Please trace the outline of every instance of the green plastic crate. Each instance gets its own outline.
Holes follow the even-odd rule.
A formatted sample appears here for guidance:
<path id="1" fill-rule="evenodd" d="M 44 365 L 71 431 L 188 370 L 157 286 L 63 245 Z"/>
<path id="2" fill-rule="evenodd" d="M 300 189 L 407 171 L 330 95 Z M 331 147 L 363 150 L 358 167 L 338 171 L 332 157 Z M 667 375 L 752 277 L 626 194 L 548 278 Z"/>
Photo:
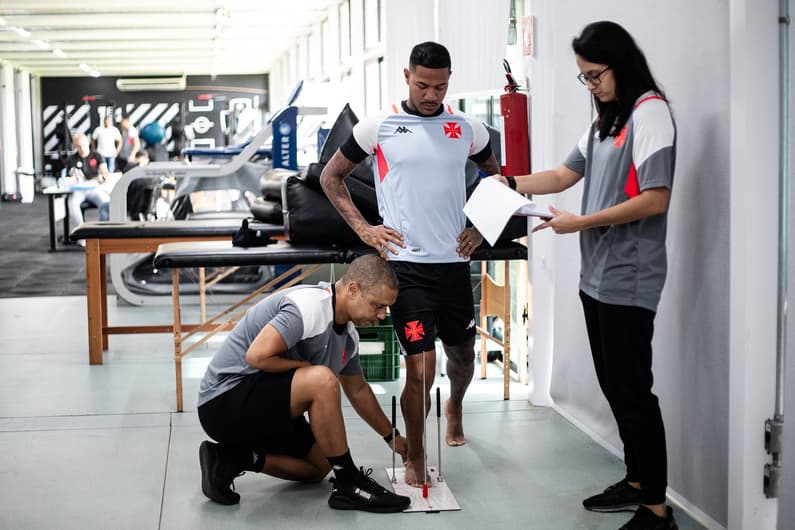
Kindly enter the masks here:
<path id="1" fill-rule="evenodd" d="M 360 339 L 360 362 L 365 379 L 372 382 L 381 381 L 393 381 L 399 379 L 400 371 L 400 353 L 398 341 L 391 323 L 391 319 L 388 314 L 382 325 L 366 327 L 357 327 Z"/>

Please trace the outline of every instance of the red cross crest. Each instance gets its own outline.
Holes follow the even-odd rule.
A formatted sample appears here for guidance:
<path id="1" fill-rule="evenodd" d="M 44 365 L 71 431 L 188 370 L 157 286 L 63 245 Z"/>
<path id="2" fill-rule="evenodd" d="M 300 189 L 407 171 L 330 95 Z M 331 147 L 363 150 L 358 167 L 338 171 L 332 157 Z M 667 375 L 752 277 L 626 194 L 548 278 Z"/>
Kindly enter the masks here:
<path id="1" fill-rule="evenodd" d="M 444 125 L 444 133 L 448 138 L 452 139 L 456 139 L 460 138 L 462 133 L 460 125 L 455 122 L 446 122 Z"/>
<path id="2" fill-rule="evenodd" d="M 421 340 L 424 336 L 424 330 L 423 326 L 421 322 L 417 320 L 406 323 L 404 330 L 406 338 L 409 342 L 415 342 Z"/>

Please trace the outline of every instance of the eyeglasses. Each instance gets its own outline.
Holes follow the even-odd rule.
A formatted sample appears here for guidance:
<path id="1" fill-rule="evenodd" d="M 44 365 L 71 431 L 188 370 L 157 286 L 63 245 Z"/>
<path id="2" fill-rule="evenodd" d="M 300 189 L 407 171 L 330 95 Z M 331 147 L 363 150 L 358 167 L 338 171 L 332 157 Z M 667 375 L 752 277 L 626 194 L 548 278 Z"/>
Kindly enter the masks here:
<path id="1" fill-rule="evenodd" d="M 605 69 L 598 73 L 593 75 L 589 75 L 584 73 L 577 74 L 577 79 L 585 86 L 589 81 L 592 85 L 597 86 L 601 83 L 601 78 L 600 80 L 601 75 L 611 68 L 608 65 Z"/>

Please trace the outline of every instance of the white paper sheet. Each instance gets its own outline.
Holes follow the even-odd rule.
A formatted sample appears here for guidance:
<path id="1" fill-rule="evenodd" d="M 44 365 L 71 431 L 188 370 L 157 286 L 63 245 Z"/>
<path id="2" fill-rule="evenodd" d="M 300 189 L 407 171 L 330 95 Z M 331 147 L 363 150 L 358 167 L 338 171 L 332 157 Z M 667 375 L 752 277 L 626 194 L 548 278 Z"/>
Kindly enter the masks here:
<path id="1" fill-rule="evenodd" d="M 464 212 L 490 245 L 494 245 L 512 215 L 523 215 L 550 218 L 552 213 L 537 207 L 534 203 L 495 179 L 490 177 L 483 179 L 474 191 L 464 207 Z"/>

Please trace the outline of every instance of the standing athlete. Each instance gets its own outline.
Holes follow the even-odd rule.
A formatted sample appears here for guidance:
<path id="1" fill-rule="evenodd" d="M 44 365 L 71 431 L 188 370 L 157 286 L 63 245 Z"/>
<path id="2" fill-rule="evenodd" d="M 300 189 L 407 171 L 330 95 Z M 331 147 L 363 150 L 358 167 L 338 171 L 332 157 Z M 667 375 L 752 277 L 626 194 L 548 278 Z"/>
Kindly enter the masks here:
<path id="1" fill-rule="evenodd" d="M 465 164 L 469 158 L 489 174 L 499 173 L 499 168 L 490 147 L 488 132 L 483 124 L 443 103 L 451 74 L 450 54 L 444 46 L 431 41 L 414 46 L 404 76 L 410 92 L 407 99 L 391 106 L 391 112 L 366 118 L 355 126 L 351 136 L 326 165 L 321 176 L 321 183 L 327 196 L 359 237 L 389 261 L 399 281 L 399 294 L 390 311 L 402 351 L 406 356 L 407 377 L 400 405 L 405 419 L 408 453 L 405 465 L 407 483 L 421 488 L 426 476 L 423 442 L 424 423 L 430 406 L 430 392 L 435 374 L 435 337 L 441 338 L 447 358 L 447 373 L 450 377 L 451 394 L 445 405 L 447 421 L 446 441 L 451 447 L 465 444 L 462 422 L 462 402 L 474 371 L 475 320 L 468 258 L 483 240 L 475 228 L 467 227 L 463 208 L 466 201 Z M 378 206 L 384 225 L 371 226 L 353 203 L 342 179 L 369 155 L 373 155 L 373 168 Z"/>

